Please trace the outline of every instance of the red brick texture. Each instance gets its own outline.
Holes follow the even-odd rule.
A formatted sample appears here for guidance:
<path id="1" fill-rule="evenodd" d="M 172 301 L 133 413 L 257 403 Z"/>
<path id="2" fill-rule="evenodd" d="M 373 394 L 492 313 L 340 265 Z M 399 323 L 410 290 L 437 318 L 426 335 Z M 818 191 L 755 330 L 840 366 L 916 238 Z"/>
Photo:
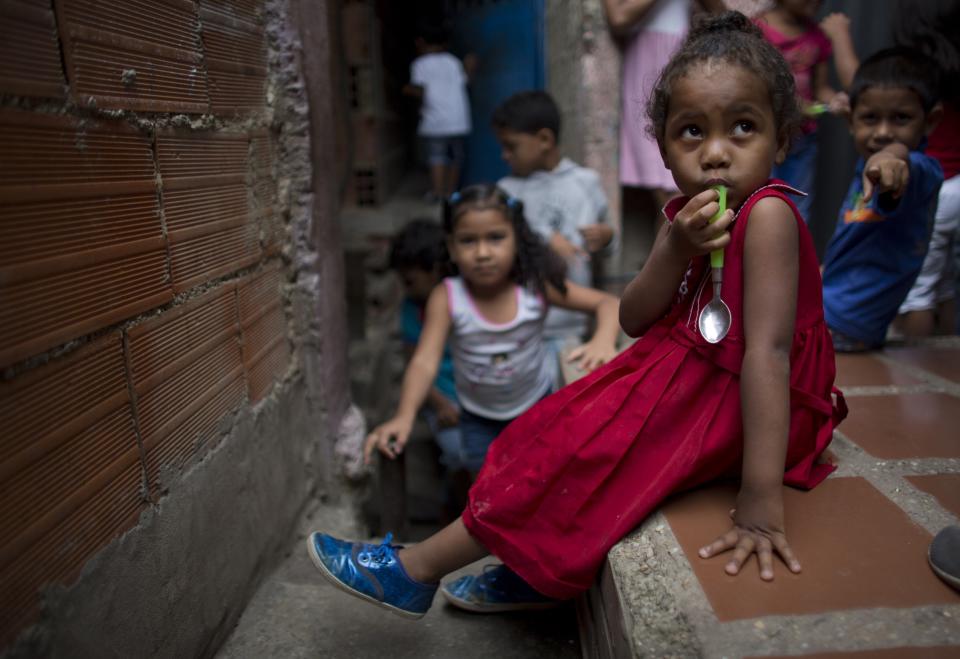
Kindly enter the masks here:
<path id="1" fill-rule="evenodd" d="M 266 398 L 287 371 L 290 359 L 280 258 L 285 231 L 278 211 L 274 135 L 265 127 L 267 59 L 260 0 L 45 0 L 0 1 L 0 94 L 73 101 L 58 111 L 0 110 L 0 365 L 0 560 L 0 653 L 25 626 L 39 618 L 43 588 L 73 581 L 89 558 L 134 525 L 144 509 L 174 486 L 182 471 L 203 457 L 229 432 L 234 414 Z M 106 109 L 220 114 L 220 124 L 241 116 L 252 121 L 215 130 L 173 128 L 157 113 L 132 119 L 99 112 Z"/>

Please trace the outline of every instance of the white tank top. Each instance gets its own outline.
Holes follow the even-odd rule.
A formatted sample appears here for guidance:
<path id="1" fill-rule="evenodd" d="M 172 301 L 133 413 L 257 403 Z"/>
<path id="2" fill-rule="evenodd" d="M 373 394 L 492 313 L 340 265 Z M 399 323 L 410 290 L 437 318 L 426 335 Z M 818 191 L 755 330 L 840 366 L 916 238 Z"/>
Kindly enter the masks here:
<path id="1" fill-rule="evenodd" d="M 517 313 L 515 318 L 505 323 L 494 323 L 484 318 L 477 309 L 461 277 L 444 278 L 452 324 L 450 344 L 454 367 L 456 389 L 460 404 L 467 410 L 479 416 L 497 420 L 513 419 L 528 409 L 551 389 L 554 370 L 548 362 L 543 333 L 547 307 L 544 298 L 516 285 Z"/>

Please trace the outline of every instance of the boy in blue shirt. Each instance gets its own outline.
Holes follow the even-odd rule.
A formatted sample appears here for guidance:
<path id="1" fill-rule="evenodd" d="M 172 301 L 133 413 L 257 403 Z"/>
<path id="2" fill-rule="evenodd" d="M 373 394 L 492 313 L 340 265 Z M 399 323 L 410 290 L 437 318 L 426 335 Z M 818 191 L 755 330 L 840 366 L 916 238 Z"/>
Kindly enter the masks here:
<path id="1" fill-rule="evenodd" d="M 938 161 L 922 152 L 925 141 L 943 112 L 936 96 L 936 63 L 913 51 L 901 47 L 882 50 L 864 61 L 857 70 L 850 91 L 851 114 L 850 128 L 860 159 L 824 260 L 823 283 L 825 317 L 838 352 L 853 352 L 880 348 L 884 345 L 887 330 L 918 274 L 925 256 L 943 174 Z"/>

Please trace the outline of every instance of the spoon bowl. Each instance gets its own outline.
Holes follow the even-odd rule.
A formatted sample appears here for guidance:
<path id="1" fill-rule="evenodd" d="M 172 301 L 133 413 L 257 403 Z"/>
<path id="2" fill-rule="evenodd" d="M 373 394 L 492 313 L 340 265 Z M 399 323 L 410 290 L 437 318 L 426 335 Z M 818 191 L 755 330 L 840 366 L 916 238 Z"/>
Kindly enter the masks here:
<path id="1" fill-rule="evenodd" d="M 702 309 L 698 319 L 698 328 L 700 333 L 708 343 L 714 344 L 720 342 L 728 333 L 731 323 L 731 312 L 719 295 L 720 281 L 714 280 L 714 295 L 710 302 Z M 712 274 L 716 275 L 717 271 L 715 269 Z"/>
<path id="2" fill-rule="evenodd" d="M 721 298 L 721 291 L 724 260 L 724 253 L 722 249 L 712 251 L 710 256 L 713 296 L 711 300 L 701 311 L 698 317 L 698 328 L 700 333 L 708 343 L 714 344 L 720 342 L 728 333 L 731 323 L 731 313 L 728 307 Z M 719 208 L 717 212 L 710 220 L 711 223 L 720 218 L 726 210 L 727 189 L 724 185 L 713 186 L 719 195 L 718 202 Z"/>

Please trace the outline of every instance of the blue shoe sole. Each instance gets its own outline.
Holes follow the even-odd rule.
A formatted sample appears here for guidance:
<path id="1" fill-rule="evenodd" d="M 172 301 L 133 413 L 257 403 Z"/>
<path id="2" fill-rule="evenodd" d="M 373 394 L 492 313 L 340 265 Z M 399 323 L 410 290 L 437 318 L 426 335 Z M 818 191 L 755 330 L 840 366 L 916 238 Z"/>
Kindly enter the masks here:
<path id="1" fill-rule="evenodd" d="M 522 603 L 478 603 L 463 599 L 450 592 L 445 588 L 440 589 L 445 598 L 451 605 L 464 610 L 476 613 L 496 613 L 520 611 L 541 610 L 545 610 L 555 608 L 564 603 L 559 600 L 553 601 Z"/>
<path id="2" fill-rule="evenodd" d="M 340 590 L 348 594 L 378 606 L 406 619 L 415 620 L 422 618 L 426 614 L 408 611 L 378 600 L 366 594 L 356 590 L 343 582 L 328 569 L 317 552 L 313 538 L 316 533 L 310 533 L 306 539 L 309 556 L 314 564 L 327 581 Z"/>

